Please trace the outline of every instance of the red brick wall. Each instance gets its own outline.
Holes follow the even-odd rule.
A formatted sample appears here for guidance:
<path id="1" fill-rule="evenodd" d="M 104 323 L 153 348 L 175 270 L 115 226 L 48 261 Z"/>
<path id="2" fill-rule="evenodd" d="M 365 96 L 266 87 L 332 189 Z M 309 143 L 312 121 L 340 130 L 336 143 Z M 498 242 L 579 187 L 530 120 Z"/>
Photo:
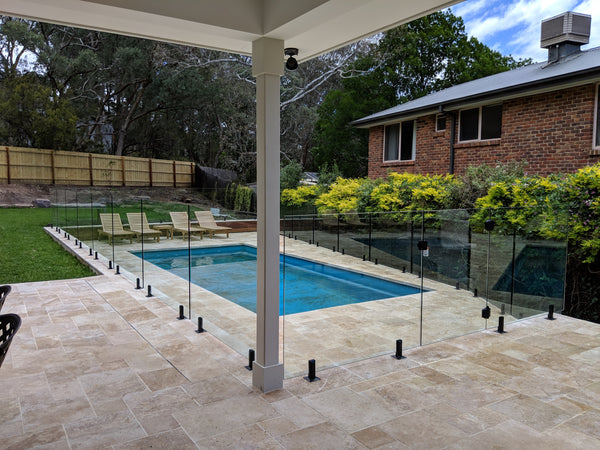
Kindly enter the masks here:
<path id="1" fill-rule="evenodd" d="M 600 161 L 599 152 L 593 150 L 593 128 L 596 84 L 505 101 L 503 105 L 502 134 L 500 139 L 455 144 L 455 174 L 462 174 L 468 166 L 484 164 L 494 165 L 500 162 L 527 161 L 526 171 L 531 174 L 545 175 L 561 172 L 573 172 L 580 168 Z M 384 126 L 373 127 L 370 131 L 368 176 L 372 178 L 385 177 L 389 171 L 429 174 L 446 174 L 449 169 L 450 128 L 451 120 L 448 116 L 446 130 L 442 132 L 435 132 L 435 115 L 421 117 L 417 122 L 416 158 L 413 162 L 383 163 Z"/>

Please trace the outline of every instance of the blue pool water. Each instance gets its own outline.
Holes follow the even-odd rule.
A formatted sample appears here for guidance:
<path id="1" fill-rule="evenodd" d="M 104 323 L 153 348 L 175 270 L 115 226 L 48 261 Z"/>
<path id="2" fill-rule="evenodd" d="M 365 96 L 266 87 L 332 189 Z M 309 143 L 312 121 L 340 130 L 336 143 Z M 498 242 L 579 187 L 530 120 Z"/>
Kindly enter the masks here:
<path id="1" fill-rule="evenodd" d="M 343 305 L 414 294 L 419 292 L 418 288 L 294 257 L 280 255 L 280 314 L 284 313 L 284 285 L 285 287 L 285 313 L 290 314 Z M 191 282 L 240 305 L 256 313 L 256 249 L 245 245 L 230 246 L 195 249 L 191 249 Z M 188 249 L 181 250 L 149 251 L 144 253 L 145 260 L 188 280 Z M 140 258 L 142 252 L 131 252 Z"/>

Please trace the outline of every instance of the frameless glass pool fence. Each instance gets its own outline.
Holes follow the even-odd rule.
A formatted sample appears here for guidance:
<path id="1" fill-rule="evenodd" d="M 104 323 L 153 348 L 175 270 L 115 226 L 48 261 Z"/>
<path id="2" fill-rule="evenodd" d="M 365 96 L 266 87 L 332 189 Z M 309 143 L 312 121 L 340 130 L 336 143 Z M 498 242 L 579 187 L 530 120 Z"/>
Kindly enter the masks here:
<path id="1" fill-rule="evenodd" d="M 524 227 L 514 220 L 516 209 L 498 209 L 493 211 L 465 210 L 415 211 L 287 216 L 282 219 L 282 233 L 285 237 L 285 254 L 305 258 L 418 287 L 419 293 L 341 306 L 325 306 L 317 312 L 290 313 L 294 308 L 286 308 L 285 323 L 285 356 L 288 369 L 305 368 L 307 359 L 320 359 L 322 367 L 356 360 L 389 352 L 398 338 L 406 347 L 421 345 L 485 329 L 495 329 L 514 320 L 547 313 L 551 304 L 556 312 L 562 311 L 567 250 L 566 216 L 560 211 L 553 211 L 555 232 L 552 239 L 545 237 L 547 226 L 540 221 L 551 219 L 547 213 L 544 219 L 541 210 L 526 213 L 540 219 L 529 220 Z M 285 283 L 283 293 L 284 299 L 294 296 L 291 283 Z"/>
<path id="2" fill-rule="evenodd" d="M 97 258 L 110 269 L 111 273 L 122 275 L 131 281 L 132 289 L 137 289 L 148 297 L 148 301 L 160 300 L 172 308 L 174 320 L 181 317 L 193 321 L 198 327 L 210 332 L 234 349 L 245 355 L 255 346 L 256 320 L 254 313 L 200 286 L 197 280 L 198 272 L 207 261 L 194 255 L 195 249 L 207 247 L 218 247 L 241 239 L 255 246 L 256 213 L 233 211 L 214 206 L 210 201 L 195 202 L 185 189 L 170 195 L 186 201 L 167 201 L 159 190 L 146 190 L 140 195 L 116 188 L 70 189 L 61 190 L 55 197 L 61 201 L 55 201 L 53 214 L 57 228 L 83 244 L 91 259 Z M 222 229 L 212 232 L 199 223 L 196 211 L 208 212 Z M 216 267 L 214 277 L 219 278 L 219 271 Z M 223 279 L 223 284 L 230 282 Z"/>
<path id="3" fill-rule="evenodd" d="M 408 348 L 484 329 L 497 329 L 501 316 L 508 327 L 511 321 L 547 312 L 551 304 L 559 313 L 563 306 L 566 257 L 566 215 L 559 211 L 529 211 L 525 215 L 513 209 L 485 210 L 406 211 L 379 213 L 336 213 L 287 216 L 282 219 L 283 250 L 281 270 L 281 334 L 285 349 L 282 353 L 287 376 L 304 373 L 308 359 L 316 359 L 320 368 L 395 352 L 398 339 Z M 206 203 L 163 201 L 158 192 L 134 196 L 113 188 L 69 189 L 54 192 L 53 222 L 76 242 L 89 249 L 89 258 L 97 257 L 132 281 L 132 289 L 138 286 L 151 301 L 161 300 L 172 308 L 175 320 L 183 306 L 183 316 L 196 322 L 201 319 L 204 328 L 243 355 L 255 346 L 256 322 L 255 313 L 193 282 L 196 273 L 213 258 L 194 255 L 195 249 L 222 246 L 229 243 L 256 244 L 255 224 L 252 215 L 220 210 L 218 225 L 239 227 L 229 235 L 194 232 L 199 223 L 195 211 L 210 210 L 211 205 Z M 314 290 L 318 281 L 294 285 L 295 271 L 308 269 L 302 264 L 285 259 L 291 256 L 323 265 L 311 267 L 314 272 L 326 271 L 325 278 L 344 279 L 355 292 L 367 284 L 380 294 L 377 298 L 337 304 L 324 302 L 309 310 L 290 306 L 293 297 L 302 302 L 302 289 Z M 389 281 L 417 289 L 399 296 L 385 284 Z M 148 257 L 159 251 L 173 252 L 162 266 Z M 177 231 L 171 213 L 185 213 L 184 223 Z M 221 284 L 243 284 L 236 279 L 226 278 Z M 223 275 L 221 267 L 212 267 L 216 279 Z M 550 215 L 554 218 L 552 233 L 548 233 Z M 346 272 L 329 272 L 329 266 Z M 362 281 L 363 274 L 376 280 Z M 246 288 L 255 294 L 255 284 Z M 335 288 L 343 298 L 344 288 Z"/>

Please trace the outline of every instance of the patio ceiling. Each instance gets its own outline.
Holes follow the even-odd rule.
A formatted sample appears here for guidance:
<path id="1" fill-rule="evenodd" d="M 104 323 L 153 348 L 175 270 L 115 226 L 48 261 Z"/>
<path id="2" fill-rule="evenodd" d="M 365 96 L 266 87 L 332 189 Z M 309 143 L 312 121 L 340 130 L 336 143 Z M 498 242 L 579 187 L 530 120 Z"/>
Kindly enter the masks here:
<path id="1" fill-rule="evenodd" d="M 0 14 L 148 38 L 250 55 L 252 51 L 252 42 L 264 36 L 283 41 L 287 47 L 299 48 L 299 61 L 312 58 L 344 45 L 459 2 L 459 0 L 314 0 L 81 0 L 0 0 Z"/>

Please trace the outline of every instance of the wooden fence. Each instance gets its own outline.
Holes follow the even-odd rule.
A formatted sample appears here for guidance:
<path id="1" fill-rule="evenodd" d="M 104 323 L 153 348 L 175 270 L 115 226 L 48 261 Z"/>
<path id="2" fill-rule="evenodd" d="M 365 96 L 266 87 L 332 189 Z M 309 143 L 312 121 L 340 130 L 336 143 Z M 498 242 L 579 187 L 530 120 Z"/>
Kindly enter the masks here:
<path id="1" fill-rule="evenodd" d="M 195 164 L 188 162 L 119 156 L 28 148 L 10 147 L 0 147 L 0 183 L 69 185 L 86 186 L 129 186 L 152 187 L 190 187 L 194 185 Z"/>

